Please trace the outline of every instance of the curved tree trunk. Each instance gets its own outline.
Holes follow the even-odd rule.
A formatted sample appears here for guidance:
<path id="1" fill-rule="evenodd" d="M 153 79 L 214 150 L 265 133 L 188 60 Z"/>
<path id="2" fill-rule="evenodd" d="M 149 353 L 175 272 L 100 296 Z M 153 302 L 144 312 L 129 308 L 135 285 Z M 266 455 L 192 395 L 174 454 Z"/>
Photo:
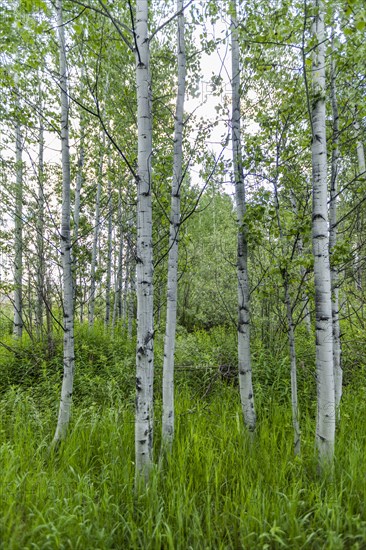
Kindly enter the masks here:
<path id="1" fill-rule="evenodd" d="M 320 462 L 332 459 L 334 451 L 335 427 L 335 398 L 333 360 L 332 310 L 331 301 L 331 284 L 329 258 L 329 245 L 327 199 L 327 160 L 326 137 L 326 119 L 325 104 L 326 90 L 325 75 L 324 8 L 322 0 L 314 0 L 314 18 L 312 28 L 312 33 L 317 45 L 313 51 L 312 78 L 313 87 L 312 110 L 312 157 L 313 193 L 312 235 L 314 262 L 315 299 L 316 313 L 316 361 L 317 383 L 317 410 L 316 441 Z"/>
<path id="2" fill-rule="evenodd" d="M 175 117 L 173 171 L 171 199 L 171 210 L 168 267 L 167 294 L 167 305 L 166 328 L 164 346 L 163 377 L 163 399 L 162 436 L 163 443 L 171 450 L 174 434 L 174 357 L 176 332 L 178 272 L 178 238 L 180 219 L 180 196 L 182 180 L 183 146 L 183 123 L 186 80 L 185 29 L 185 17 L 183 11 L 183 0 L 177 0 L 177 12 L 180 12 L 178 16 L 177 31 L 178 38 L 177 51 L 178 75 L 178 88 Z"/>
<path id="3" fill-rule="evenodd" d="M 63 319 L 64 327 L 63 358 L 64 370 L 59 411 L 58 421 L 53 443 L 56 444 L 65 437 L 70 419 L 72 399 L 75 360 L 74 353 L 74 319 L 73 286 L 70 226 L 70 169 L 68 117 L 69 113 L 67 82 L 67 71 L 65 41 L 62 6 L 62 0 L 56 0 L 56 5 L 60 60 L 61 115 L 62 179 L 62 187 L 63 191 L 62 202 L 61 245 L 61 250 L 63 273 Z"/>
<path id="4" fill-rule="evenodd" d="M 256 423 L 253 392 L 250 344 L 250 326 L 249 285 L 247 263 L 248 250 L 246 228 L 244 220 L 245 210 L 245 192 L 242 162 L 240 126 L 240 73 L 239 50 L 237 33 L 236 0 L 232 3 L 234 12 L 231 18 L 232 67 L 232 136 L 233 158 L 238 225 L 238 252 L 237 256 L 238 282 L 238 350 L 240 395 L 244 421 L 250 431 L 254 431 Z"/>

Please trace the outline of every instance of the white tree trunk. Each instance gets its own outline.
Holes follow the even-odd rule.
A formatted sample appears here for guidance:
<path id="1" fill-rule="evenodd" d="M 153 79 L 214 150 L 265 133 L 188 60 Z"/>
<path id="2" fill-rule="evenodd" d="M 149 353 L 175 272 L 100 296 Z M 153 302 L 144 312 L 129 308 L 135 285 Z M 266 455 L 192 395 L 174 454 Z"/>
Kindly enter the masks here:
<path id="1" fill-rule="evenodd" d="M 183 128 L 184 104 L 186 81 L 185 28 L 185 17 L 183 11 L 183 0 L 177 0 L 176 8 L 179 13 L 177 25 L 177 39 L 178 88 L 175 117 L 173 171 L 171 199 L 171 210 L 168 267 L 167 292 L 167 304 L 166 327 L 164 346 L 163 377 L 163 403 L 162 426 L 162 440 L 164 445 L 171 449 L 174 433 L 174 360 L 176 329 L 177 305 L 178 249 L 178 238 L 180 219 L 180 196 L 182 180 L 183 148 Z"/>
<path id="2" fill-rule="evenodd" d="M 363 143 L 360 137 L 360 127 L 357 118 L 355 118 L 354 125 L 354 126 L 356 133 L 356 145 L 357 149 L 358 167 L 359 175 L 366 179 L 366 172 L 365 174 L 366 169 L 365 160 L 365 152 Z M 356 115 L 357 117 L 357 113 L 356 111 Z"/>
<path id="3" fill-rule="evenodd" d="M 63 271 L 63 317 L 64 329 L 63 356 L 64 370 L 57 427 L 54 437 L 54 445 L 65 437 L 70 420 L 73 386 L 75 358 L 74 353 L 74 316 L 72 264 L 71 253 L 70 210 L 70 169 L 68 117 L 69 113 L 67 82 L 67 73 L 66 54 L 62 7 L 62 0 L 56 0 L 56 8 L 59 44 L 60 60 L 61 115 L 62 176 L 63 188 L 62 205 L 61 240 L 61 251 Z"/>
<path id="4" fill-rule="evenodd" d="M 88 308 L 88 321 L 90 328 L 94 323 L 95 302 L 96 286 L 96 279 L 95 277 L 97 264 L 98 250 L 98 243 L 100 224 L 100 206 L 103 172 L 103 164 L 105 144 L 105 134 L 103 131 L 102 144 L 100 154 L 100 159 L 98 173 L 97 189 L 95 209 L 93 240 L 92 257 L 91 259 L 90 292 Z"/>
<path id="5" fill-rule="evenodd" d="M 73 269 L 74 302 L 77 294 L 77 255 L 79 231 L 80 213 L 81 193 L 84 177 L 83 173 L 85 157 L 84 143 L 85 141 L 85 124 L 83 112 L 81 110 L 80 119 L 80 138 L 78 156 L 78 160 L 74 203 L 73 218 L 74 222 L 73 235 L 73 248 L 76 248 L 75 253 L 72 255 Z M 82 69 L 82 79 L 84 72 Z"/>
<path id="6" fill-rule="evenodd" d="M 37 292 L 36 315 L 37 336 L 40 337 L 42 332 L 44 304 L 44 286 L 45 270 L 44 247 L 44 130 L 42 114 L 43 105 L 42 98 L 42 91 L 40 81 L 39 83 L 39 106 L 41 114 L 39 120 L 39 132 L 38 141 L 39 145 L 38 168 L 38 182 L 37 211 L 38 215 L 37 224 L 37 265 L 36 282 Z"/>
<path id="7" fill-rule="evenodd" d="M 299 420 L 298 400 L 297 377 L 297 368 L 294 325 L 293 320 L 291 300 L 289 284 L 289 277 L 288 270 L 285 268 L 282 274 L 284 286 L 287 323 L 287 328 L 289 345 L 290 359 L 291 394 L 292 416 L 294 435 L 294 454 L 299 456 L 301 448 L 301 436 Z M 279 152 L 277 154 L 277 171 L 276 178 L 274 181 L 274 192 L 276 215 L 282 250 L 282 255 L 285 256 L 286 252 L 286 245 L 280 215 L 280 207 L 278 193 L 278 187 L 277 182 L 278 174 Z"/>
<path id="8" fill-rule="evenodd" d="M 313 51 L 312 76 L 313 89 L 312 106 L 312 157 L 313 191 L 312 235 L 314 262 L 315 300 L 316 312 L 316 361 L 317 383 L 317 413 L 316 440 L 320 461 L 329 460 L 333 457 L 335 433 L 335 393 L 333 363 L 333 346 L 331 292 L 327 200 L 327 165 L 325 100 L 326 94 L 325 71 L 325 53 L 324 8 L 322 0 L 314 0 L 313 5 L 315 13 L 312 28 L 312 34 L 317 44 Z"/>
<path id="9" fill-rule="evenodd" d="M 123 239 L 122 216 L 122 209 L 121 190 L 119 190 L 118 203 L 118 225 L 119 229 L 118 236 L 118 249 L 117 268 L 117 272 L 115 284 L 115 294 L 113 308 L 113 312 L 112 327 L 114 328 L 116 324 L 117 318 L 121 318 L 121 307 L 122 291 L 122 287 L 123 251 Z"/>
<path id="10" fill-rule="evenodd" d="M 302 297 L 303 304 L 304 319 L 308 335 L 312 334 L 311 333 L 311 319 L 308 301 L 308 297 L 306 293 L 307 292 L 303 292 Z M 295 195 L 295 194 L 292 188 L 290 191 L 290 199 L 293 211 L 296 217 L 298 214 L 298 212 Z M 300 258 L 303 254 L 303 242 L 300 234 L 297 241 L 297 247 Z M 303 283 L 305 280 L 306 274 L 306 270 L 304 266 L 300 266 L 300 273 Z"/>
<path id="11" fill-rule="evenodd" d="M 250 342 L 250 322 L 249 285 L 247 265 L 247 236 L 244 218 L 245 212 L 245 191 L 242 162 L 240 124 L 240 70 L 238 36 L 237 37 L 236 0 L 232 3 L 234 12 L 231 18 L 232 71 L 232 138 L 233 158 L 238 225 L 238 255 L 237 259 L 238 279 L 238 358 L 240 395 L 244 421 L 250 431 L 254 431 L 256 423 L 252 381 Z"/>
<path id="12" fill-rule="evenodd" d="M 130 248 L 129 264 L 128 271 L 126 268 L 126 278 L 128 274 L 128 297 L 127 309 L 128 307 L 127 316 L 127 335 L 129 340 L 131 340 L 133 335 L 133 323 L 135 316 L 135 305 L 136 283 L 136 267 L 133 255 Z"/>
<path id="13" fill-rule="evenodd" d="M 339 144 L 339 120 L 336 85 L 336 69 L 334 57 L 331 62 L 331 90 L 333 131 L 332 140 L 332 154 L 331 177 L 330 197 L 329 220 L 330 224 L 329 239 L 330 258 L 337 241 L 337 198 L 338 186 Z M 332 310 L 333 330 L 333 362 L 335 386 L 335 403 L 337 414 L 338 421 L 340 417 L 340 404 L 342 393 L 342 377 L 340 328 L 339 317 L 339 298 L 338 275 L 337 268 L 333 265 L 331 268 Z M 332 48 L 334 53 L 334 45 L 332 39 Z"/>
<path id="14" fill-rule="evenodd" d="M 366 179 L 365 152 L 364 146 L 360 134 L 360 128 L 359 123 L 357 117 L 357 107 L 355 113 L 354 127 L 356 135 L 356 142 L 358 165 L 358 176 Z M 358 227 L 359 241 L 360 245 L 362 241 L 363 216 L 363 212 L 361 210 L 358 215 L 357 225 Z M 362 290 L 362 271 L 361 267 L 358 267 L 356 280 L 357 290 Z M 362 313 L 363 311 L 363 304 L 361 308 Z M 357 258 L 359 258 L 359 254 L 357 254 Z"/>
<path id="15" fill-rule="evenodd" d="M 149 61 L 148 17 L 148 0 L 139 0 L 136 4 L 136 26 L 135 30 L 136 46 L 136 74 L 137 96 L 138 148 L 137 201 L 137 332 L 136 371 L 136 394 L 135 445 L 135 459 L 136 477 L 144 476 L 147 481 L 152 465 L 153 455 L 153 385 L 154 359 L 153 346 L 154 336 L 153 313 L 153 275 L 151 175 L 152 135 L 151 84 Z"/>
<path id="16" fill-rule="evenodd" d="M 16 171 L 15 194 L 15 209 L 14 213 L 15 221 L 15 247 L 14 270 L 14 322 L 13 333 L 16 338 L 21 338 L 23 329 L 23 319 L 22 315 L 23 301 L 23 214 L 23 171 L 22 152 L 23 148 L 21 127 L 18 120 L 15 127 L 16 153 Z M 16 106 L 20 109 L 19 101 Z"/>
<path id="17" fill-rule="evenodd" d="M 113 210 L 112 191 L 112 186 L 110 170 L 111 168 L 111 154 L 109 154 L 109 159 L 108 166 L 109 164 L 108 185 L 108 224 L 107 247 L 107 263 L 106 286 L 106 302 L 105 321 L 105 325 L 107 328 L 110 322 L 111 298 L 111 282 L 112 260 L 112 214 Z"/>

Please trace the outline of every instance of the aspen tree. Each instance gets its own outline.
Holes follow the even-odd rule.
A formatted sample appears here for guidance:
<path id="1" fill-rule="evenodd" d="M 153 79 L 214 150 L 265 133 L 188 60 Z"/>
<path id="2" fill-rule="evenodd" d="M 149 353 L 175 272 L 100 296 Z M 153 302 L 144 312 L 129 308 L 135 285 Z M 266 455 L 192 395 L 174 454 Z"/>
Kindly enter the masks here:
<path id="1" fill-rule="evenodd" d="M 309 307 L 308 302 L 308 297 L 304 291 L 302 295 L 304 318 L 304 319 L 308 335 L 312 334 L 311 333 L 311 319 Z M 298 215 L 298 210 L 295 195 L 294 189 L 290 189 L 290 199 L 292 208 L 294 213 L 297 218 Z M 303 254 L 303 240 L 300 234 L 297 241 L 297 250 L 301 258 Z M 306 272 L 305 266 L 301 265 L 300 268 L 300 274 L 303 282 L 305 280 Z"/>
<path id="2" fill-rule="evenodd" d="M 122 280 L 123 258 L 123 242 L 122 219 L 122 207 L 121 192 L 121 188 L 119 188 L 118 199 L 118 208 L 117 212 L 118 220 L 118 226 L 119 230 L 118 235 L 118 247 L 117 266 L 117 270 L 115 283 L 114 300 L 113 308 L 112 327 L 114 328 L 116 324 L 117 318 L 121 318 L 121 310 L 122 288 Z"/>
<path id="3" fill-rule="evenodd" d="M 106 285 L 106 292 L 105 315 L 105 325 L 107 328 L 110 322 L 111 298 L 111 282 L 112 260 L 112 214 L 113 210 L 112 191 L 111 168 L 111 153 L 109 153 L 108 166 L 109 170 L 108 171 L 108 222 L 107 245 L 107 262 Z"/>
<path id="4" fill-rule="evenodd" d="M 334 29 L 332 35 L 331 85 L 332 121 L 332 146 L 331 169 L 330 203 L 329 210 L 329 242 L 330 258 L 337 241 L 337 205 L 338 183 L 339 157 L 339 119 L 337 95 L 336 82 L 336 65 L 334 57 Z M 332 314 L 333 332 L 333 363 L 335 386 L 335 405 L 338 417 L 339 419 L 339 409 L 342 393 L 342 377 L 341 354 L 340 328 L 339 317 L 339 293 L 338 272 L 335 266 L 331 265 Z"/>
<path id="5" fill-rule="evenodd" d="M 96 284 L 96 272 L 98 253 L 98 242 L 100 227 L 100 207 L 103 173 L 103 167 L 105 144 L 105 132 L 102 132 L 101 140 L 102 146 L 101 144 L 97 183 L 97 187 L 94 222 L 93 240 L 91 264 L 91 269 L 90 292 L 88 310 L 88 321 L 90 328 L 94 323 L 95 302 Z"/>
<path id="6" fill-rule="evenodd" d="M 182 179 L 183 147 L 183 123 L 186 80 L 185 29 L 185 17 L 183 11 L 183 0 L 177 0 L 177 39 L 178 90 L 176 104 L 174 134 L 173 175 L 172 182 L 170 228 L 168 264 L 167 299 L 166 327 L 164 345 L 163 378 L 163 403 L 162 426 L 162 443 L 171 449 L 174 433 L 174 359 L 176 332 L 178 272 L 178 238 L 180 219 L 180 198 Z"/>
<path id="7" fill-rule="evenodd" d="M 148 34 L 148 0 L 139 0 L 136 4 L 136 25 L 134 30 L 136 66 L 138 142 L 137 201 L 137 241 L 136 260 L 137 294 L 137 340 L 136 363 L 136 393 L 135 440 L 135 461 L 136 477 L 144 476 L 147 481 L 152 466 L 153 434 L 153 384 L 154 362 L 153 344 L 154 338 L 153 311 L 153 267 L 152 244 L 152 211 L 151 186 L 152 128 L 150 58 L 150 48 Z"/>
<path id="8" fill-rule="evenodd" d="M 69 142 L 69 129 L 68 118 L 69 114 L 68 95 L 67 69 L 65 39 L 65 34 L 63 20 L 62 0 L 56 0 L 57 25 L 58 31 L 60 67 L 61 118 L 61 140 L 62 162 L 62 210 L 61 233 L 61 250 L 63 274 L 62 282 L 63 288 L 63 328 L 64 332 L 63 345 L 63 361 L 64 369 L 58 420 L 53 442 L 57 444 L 65 437 L 70 420 L 73 386 L 75 358 L 74 353 L 74 319 L 73 286 L 71 250 L 70 219 L 70 165 Z"/>
<path id="9" fill-rule="evenodd" d="M 292 419 L 294 434 L 294 451 L 295 455 L 300 455 L 301 446 L 298 404 L 297 373 L 297 367 L 295 341 L 295 335 L 291 300 L 289 282 L 289 275 L 287 267 L 284 267 L 282 271 L 282 275 L 284 287 L 288 337 L 290 356 L 291 399 L 292 411 Z M 280 207 L 278 195 L 278 173 L 279 151 L 277 154 L 277 173 L 273 183 L 274 185 L 274 192 L 276 216 L 282 249 L 282 255 L 285 256 L 285 240 L 280 214 Z"/>
<path id="10" fill-rule="evenodd" d="M 244 421 L 250 431 L 254 431 L 256 423 L 252 381 L 250 342 L 250 317 L 248 267 L 247 268 L 248 255 L 247 232 L 245 224 L 245 190 L 242 161 L 240 125 L 240 66 L 238 36 L 238 28 L 236 10 L 236 0 L 231 3 L 231 32 L 232 62 L 232 142 L 236 200 L 238 223 L 238 246 L 237 259 L 238 293 L 238 358 L 240 395 Z"/>
<path id="11" fill-rule="evenodd" d="M 356 136 L 356 148 L 358 164 L 358 177 L 359 177 L 365 180 L 366 176 L 365 152 L 363 143 L 360 136 L 360 127 L 358 119 L 358 110 L 356 106 L 355 111 L 355 118 L 353 124 Z M 362 270 L 359 268 L 357 268 L 357 282 L 356 282 L 358 290 L 362 290 Z M 363 219 L 362 212 L 358 216 L 358 231 L 359 235 L 362 234 Z M 362 238 L 359 237 L 359 241 L 360 239 L 362 242 Z"/>
<path id="12" fill-rule="evenodd" d="M 44 130 L 42 108 L 43 110 L 42 99 L 42 91 L 40 81 L 39 82 L 39 91 L 38 89 L 40 114 L 39 121 L 39 128 L 38 143 L 39 147 L 38 158 L 38 181 L 37 212 L 38 216 L 37 221 L 37 269 L 36 278 L 37 282 L 36 289 L 37 293 L 36 312 L 36 324 L 38 336 L 40 336 L 42 331 L 44 303 L 44 286 L 45 270 L 44 247 L 44 176 Z"/>
<path id="13" fill-rule="evenodd" d="M 327 199 L 327 164 L 325 99 L 326 95 L 325 66 L 324 6 L 322 0 L 313 0 L 313 14 L 312 33 L 316 46 L 313 50 L 312 67 L 312 83 L 313 89 L 311 119 L 312 127 L 312 148 L 313 205 L 312 218 L 312 237 L 314 261 L 315 300 L 316 316 L 316 358 L 317 402 L 316 443 L 321 463 L 332 459 L 334 451 L 335 427 L 335 394 L 333 360 L 332 310 L 331 301 L 331 283 L 329 257 L 329 245 Z"/>
<path id="14" fill-rule="evenodd" d="M 16 160 L 15 203 L 14 219 L 15 233 L 14 282 L 14 324 L 13 333 L 16 338 L 21 338 L 23 330 L 23 318 L 22 314 L 23 308 L 23 222 L 23 163 L 22 159 L 23 147 L 23 140 L 20 122 L 19 121 L 19 113 L 18 111 L 15 127 Z M 20 112 L 19 100 L 17 100 L 17 108 Z"/>

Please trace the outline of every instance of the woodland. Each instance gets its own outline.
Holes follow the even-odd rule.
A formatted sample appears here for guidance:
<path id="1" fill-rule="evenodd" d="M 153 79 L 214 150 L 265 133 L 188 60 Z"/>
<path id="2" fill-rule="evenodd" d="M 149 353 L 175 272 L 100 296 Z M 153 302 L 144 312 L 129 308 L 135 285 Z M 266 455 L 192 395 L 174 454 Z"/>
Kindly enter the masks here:
<path id="1" fill-rule="evenodd" d="M 270 549 L 285 548 L 366 549 L 366 255 L 366 31 L 366 4 L 361 0 L 0 0 L 0 472 L 0 549 Z"/>

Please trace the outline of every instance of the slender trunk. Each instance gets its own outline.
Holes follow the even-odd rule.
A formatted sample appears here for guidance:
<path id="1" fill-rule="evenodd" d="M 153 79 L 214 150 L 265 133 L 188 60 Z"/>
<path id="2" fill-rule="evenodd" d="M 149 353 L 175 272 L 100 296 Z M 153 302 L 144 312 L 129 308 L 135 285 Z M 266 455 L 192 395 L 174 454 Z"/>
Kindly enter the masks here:
<path id="1" fill-rule="evenodd" d="M 303 292 L 302 297 L 303 305 L 304 319 L 308 335 L 312 334 L 311 333 L 311 320 L 310 311 L 308 303 L 308 297 L 306 293 L 307 292 Z M 295 194 L 292 188 L 290 191 L 290 199 L 293 211 L 295 216 L 298 216 L 298 212 L 295 195 Z M 303 252 L 303 241 L 300 235 L 297 241 L 297 246 L 298 252 L 301 258 Z M 300 266 L 300 273 L 302 282 L 306 281 L 305 280 L 306 274 L 306 270 L 304 266 Z"/>
<path id="2" fill-rule="evenodd" d="M 85 124 L 83 110 L 80 115 L 80 138 L 78 156 L 77 170 L 75 194 L 73 217 L 74 222 L 73 235 L 73 247 L 75 250 L 73 254 L 73 270 L 74 292 L 74 300 L 76 299 L 77 293 L 77 260 L 78 242 L 79 232 L 80 214 L 81 192 L 84 178 L 83 173 L 85 157 L 84 143 L 85 141 Z"/>
<path id="3" fill-rule="evenodd" d="M 363 177 L 365 180 L 366 178 L 365 152 L 363 143 L 360 134 L 360 126 L 358 121 L 356 117 L 354 123 L 354 127 L 356 134 L 356 146 L 357 150 L 358 168 L 359 176 Z M 356 112 L 355 116 L 357 117 L 357 109 Z"/>
<path id="4" fill-rule="evenodd" d="M 90 328 L 94 323 L 95 302 L 96 284 L 96 280 L 95 276 L 96 272 L 98 251 L 98 243 L 100 220 L 100 205 L 102 184 L 103 172 L 103 162 L 105 143 L 105 134 L 103 131 L 103 140 L 100 155 L 100 160 L 98 172 L 97 192 L 96 199 L 94 223 L 93 242 L 91 265 L 91 270 L 90 293 L 88 309 L 88 321 Z"/>
<path id="5" fill-rule="evenodd" d="M 313 193 L 312 235 L 314 262 L 315 301 L 316 311 L 316 361 L 317 383 L 317 412 L 316 441 L 320 462 L 331 460 L 334 453 L 335 427 L 335 398 L 333 360 L 333 349 L 331 287 L 329 257 L 328 215 L 327 208 L 327 167 L 325 99 L 326 95 L 325 70 L 325 44 L 324 21 L 324 8 L 322 0 L 314 0 L 313 4 L 315 13 L 312 28 L 312 34 L 317 44 L 313 51 L 312 76 L 313 89 L 312 110 L 311 116 L 312 122 L 312 159 Z"/>
<path id="6" fill-rule="evenodd" d="M 21 127 L 18 119 L 15 128 L 16 150 L 16 171 L 15 194 L 15 248 L 14 271 L 14 324 L 13 333 L 16 338 L 21 338 L 23 330 L 22 307 L 23 309 L 23 292 L 22 288 L 23 282 L 23 173 L 22 150 L 23 148 Z M 20 110 L 19 102 L 17 100 L 17 106 Z"/>
<path id="7" fill-rule="evenodd" d="M 232 136 L 233 158 L 238 225 L 238 252 L 237 256 L 238 290 L 238 358 L 240 395 L 244 421 L 250 431 L 254 431 L 256 423 L 252 381 L 250 342 L 250 307 L 249 300 L 250 296 L 247 263 L 248 259 L 247 230 L 244 219 L 245 213 L 245 189 L 243 173 L 241 149 L 240 120 L 240 65 L 239 61 L 238 26 L 236 18 L 236 0 L 232 3 L 234 12 L 231 18 L 232 70 Z"/>
<path id="8" fill-rule="evenodd" d="M 299 455 L 301 450 L 301 435 L 299 419 L 298 401 L 297 378 L 297 364 L 295 342 L 294 326 L 292 312 L 291 302 L 289 289 L 288 277 L 286 273 L 286 277 L 284 281 L 285 289 L 285 294 L 286 312 L 288 327 L 288 336 L 290 355 L 291 390 L 292 418 L 294 434 L 294 451 L 295 455 Z"/>
<path id="9" fill-rule="evenodd" d="M 44 129 L 42 116 L 40 116 L 39 125 L 39 135 L 38 178 L 38 185 L 37 210 L 38 214 L 37 223 L 37 270 L 36 279 L 37 293 L 36 316 L 36 324 L 38 337 L 41 337 L 43 322 L 44 300 L 44 285 L 45 271 L 44 248 Z M 41 85 L 39 82 L 39 96 L 40 112 L 42 112 L 42 94 Z"/>
<path id="10" fill-rule="evenodd" d="M 135 457 L 136 477 L 143 475 L 147 481 L 152 466 L 153 436 L 153 362 L 154 358 L 153 347 L 154 336 L 153 315 L 153 281 L 152 224 L 151 175 L 152 135 L 151 92 L 151 81 L 149 63 L 148 10 L 148 0 L 140 0 L 136 4 L 136 66 L 138 141 L 137 209 L 137 341 L 136 364 L 136 394 L 135 449 Z"/>
<path id="11" fill-rule="evenodd" d="M 180 219 L 180 195 L 182 179 L 183 147 L 183 130 L 184 102 L 186 83 L 186 66 L 185 43 L 185 19 L 183 11 L 183 0 L 177 0 L 176 8 L 180 15 L 178 15 L 177 32 L 178 37 L 177 52 L 178 74 L 178 89 L 176 105 L 174 136 L 173 176 L 172 181 L 170 230 L 169 245 L 167 291 L 167 303 L 166 326 L 164 346 L 163 377 L 163 402 L 162 425 L 162 435 L 163 443 L 171 449 L 174 433 L 174 360 L 176 329 L 177 305 L 178 253 L 178 238 Z"/>
<path id="12" fill-rule="evenodd" d="M 118 316 L 120 317 L 121 311 L 122 285 L 122 277 L 123 255 L 123 242 L 122 219 L 122 209 L 121 192 L 119 192 L 118 201 L 118 222 L 119 230 L 118 237 L 119 241 L 118 242 L 119 246 L 118 250 L 117 269 L 117 273 L 115 285 L 115 293 L 113 309 L 113 314 L 112 325 L 114 329 Z"/>
<path id="13" fill-rule="evenodd" d="M 289 274 L 287 268 L 284 268 L 282 275 L 284 285 L 287 326 L 288 337 L 290 357 L 291 396 L 292 414 L 292 419 L 294 434 L 294 454 L 299 456 L 301 448 L 301 436 L 299 420 L 298 400 L 297 377 L 297 365 L 294 327 L 291 301 L 289 283 Z M 277 154 L 277 173 L 276 178 L 274 181 L 274 191 L 276 215 L 282 249 L 282 255 L 285 256 L 286 250 L 283 229 L 280 216 L 280 209 L 277 183 L 279 163 L 279 148 Z"/>
<path id="14" fill-rule="evenodd" d="M 135 317 L 135 301 L 136 287 L 135 278 L 136 268 L 134 259 L 132 254 L 130 254 L 130 257 L 128 271 L 128 278 L 129 282 L 128 291 L 128 296 L 127 329 L 127 335 L 129 340 L 131 340 L 133 335 L 133 321 Z M 127 270 L 126 275 L 127 277 Z"/>
<path id="15" fill-rule="evenodd" d="M 337 204 L 336 200 L 338 189 L 337 185 L 338 181 L 339 149 L 339 120 L 336 85 L 336 69 L 334 55 L 331 64 L 331 91 L 333 132 L 332 137 L 332 156 L 329 219 L 330 226 L 329 237 L 329 242 L 330 258 L 337 241 Z M 334 264 L 331 267 L 332 310 L 333 330 L 333 363 L 335 386 L 335 403 L 337 414 L 337 418 L 339 421 L 340 409 L 339 410 L 342 393 L 342 377 L 341 354 L 340 328 L 339 315 L 339 298 L 338 275 L 338 271 Z M 332 48 L 334 53 L 334 39 L 332 39 Z"/>
<path id="16" fill-rule="evenodd" d="M 359 176 L 366 180 L 365 150 L 360 134 L 360 126 L 357 117 L 357 107 L 355 113 L 354 127 L 356 135 L 356 142 L 358 165 L 358 170 Z M 362 279 L 362 275 L 361 260 L 359 257 L 362 245 L 361 245 L 363 238 L 363 214 L 361 210 L 358 214 L 357 225 L 359 242 L 357 244 L 358 251 L 357 256 L 359 265 L 357 269 L 357 276 L 356 278 L 357 290 L 363 291 Z M 361 311 L 363 317 L 363 304 L 362 302 Z"/>
<path id="17" fill-rule="evenodd" d="M 56 0 L 57 23 L 59 43 L 60 61 L 61 114 L 61 139 L 62 161 L 62 180 L 63 184 L 61 236 L 61 250 L 63 273 L 63 319 L 64 327 L 63 360 L 64 370 L 58 421 L 53 443 L 56 444 L 65 437 L 70 419 L 72 399 L 75 360 L 74 353 L 74 319 L 73 286 L 71 251 L 70 212 L 70 172 L 69 139 L 68 118 L 69 112 L 67 82 L 67 72 L 65 38 L 63 22 L 62 0 Z"/>
<path id="18" fill-rule="evenodd" d="M 47 353 L 49 358 L 52 358 L 54 354 L 54 340 L 53 335 L 52 312 L 52 299 L 51 284 L 49 279 L 46 279 L 46 285 L 45 283 L 46 291 L 46 316 L 47 338 Z"/>
<path id="19" fill-rule="evenodd" d="M 107 263 L 106 286 L 106 301 L 105 322 L 105 326 L 108 327 L 110 320 L 111 298 L 111 282 L 112 260 L 112 213 L 113 209 L 112 192 L 112 187 L 111 176 L 109 172 L 108 182 L 108 225 L 107 248 Z M 109 171 L 111 167 L 111 155 L 109 155 Z"/>

